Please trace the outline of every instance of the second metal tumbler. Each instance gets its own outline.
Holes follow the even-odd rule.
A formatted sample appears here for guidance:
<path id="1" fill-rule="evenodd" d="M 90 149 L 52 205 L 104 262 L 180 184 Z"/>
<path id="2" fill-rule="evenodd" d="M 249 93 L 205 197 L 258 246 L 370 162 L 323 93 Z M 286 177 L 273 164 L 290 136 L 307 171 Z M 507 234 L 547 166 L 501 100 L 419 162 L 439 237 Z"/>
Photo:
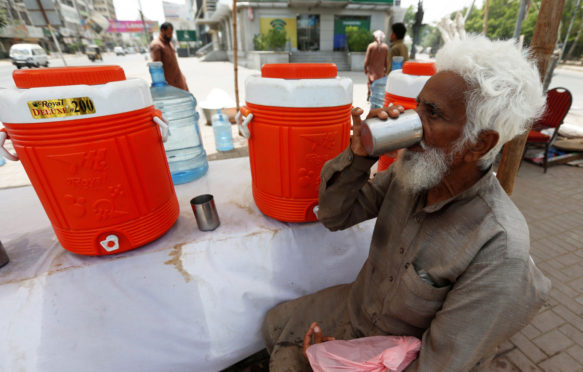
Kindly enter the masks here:
<path id="1" fill-rule="evenodd" d="M 423 132 L 421 120 L 415 110 L 407 110 L 394 120 L 390 118 L 385 120 L 377 118 L 369 118 L 362 123 L 361 134 L 361 139 L 367 153 L 372 156 L 378 156 L 399 149 L 411 146 L 421 141 Z"/>

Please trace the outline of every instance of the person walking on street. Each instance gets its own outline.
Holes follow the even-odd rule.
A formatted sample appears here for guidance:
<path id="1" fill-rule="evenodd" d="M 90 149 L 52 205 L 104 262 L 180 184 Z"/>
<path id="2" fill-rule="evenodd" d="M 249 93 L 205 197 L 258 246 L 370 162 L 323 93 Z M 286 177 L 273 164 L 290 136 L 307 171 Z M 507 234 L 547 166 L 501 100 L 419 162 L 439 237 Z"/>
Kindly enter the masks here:
<path id="1" fill-rule="evenodd" d="M 385 76 L 388 72 L 387 67 L 388 47 L 386 43 L 384 43 L 385 35 L 381 30 L 377 30 L 373 33 L 375 40 L 368 45 L 364 62 L 364 73 L 368 76 L 367 85 L 368 91 L 367 96 L 367 100 L 369 99 L 371 92 L 371 86 L 372 82 Z"/>
<path id="2" fill-rule="evenodd" d="M 168 84 L 177 88 L 189 91 L 186 80 L 179 67 L 175 50 L 171 42 L 173 33 L 173 25 L 168 22 L 164 22 L 160 27 L 160 33 L 159 38 L 152 41 L 150 45 L 150 49 L 152 61 L 157 62 L 162 62 L 165 78 Z"/>
<path id="3" fill-rule="evenodd" d="M 392 25 L 392 32 L 390 37 L 391 45 L 389 52 L 387 56 L 387 74 L 391 72 L 392 67 L 393 57 L 398 56 L 403 56 L 403 63 L 408 60 L 408 49 L 403 42 L 407 29 L 403 23 L 396 23 Z"/>

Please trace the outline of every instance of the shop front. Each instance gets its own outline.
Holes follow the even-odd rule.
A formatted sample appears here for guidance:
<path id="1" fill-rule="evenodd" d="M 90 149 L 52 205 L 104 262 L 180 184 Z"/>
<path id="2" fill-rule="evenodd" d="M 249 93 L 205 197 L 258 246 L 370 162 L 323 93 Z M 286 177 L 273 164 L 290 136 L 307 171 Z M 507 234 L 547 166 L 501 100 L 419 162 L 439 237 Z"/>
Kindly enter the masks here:
<path id="1" fill-rule="evenodd" d="M 351 15 L 347 16 L 343 15 L 336 15 L 334 18 L 334 32 L 333 41 L 334 45 L 333 47 L 335 51 L 347 50 L 347 33 L 353 30 L 363 29 L 371 31 L 371 16 L 359 16 Z"/>

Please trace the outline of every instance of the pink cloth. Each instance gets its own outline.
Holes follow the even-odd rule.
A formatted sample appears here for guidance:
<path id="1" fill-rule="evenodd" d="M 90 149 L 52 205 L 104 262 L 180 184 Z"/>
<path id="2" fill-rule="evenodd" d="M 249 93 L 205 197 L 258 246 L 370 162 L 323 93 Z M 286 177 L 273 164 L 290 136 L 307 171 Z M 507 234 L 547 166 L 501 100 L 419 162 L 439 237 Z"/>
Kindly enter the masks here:
<path id="1" fill-rule="evenodd" d="M 420 340 L 414 337 L 404 336 L 373 336 L 347 340 L 339 340 L 324 342 L 310 346 L 307 350 L 308 359 L 314 372 L 342 372 L 351 371 L 374 372 L 399 372 L 404 370 L 410 363 L 416 359 L 421 345 Z"/>

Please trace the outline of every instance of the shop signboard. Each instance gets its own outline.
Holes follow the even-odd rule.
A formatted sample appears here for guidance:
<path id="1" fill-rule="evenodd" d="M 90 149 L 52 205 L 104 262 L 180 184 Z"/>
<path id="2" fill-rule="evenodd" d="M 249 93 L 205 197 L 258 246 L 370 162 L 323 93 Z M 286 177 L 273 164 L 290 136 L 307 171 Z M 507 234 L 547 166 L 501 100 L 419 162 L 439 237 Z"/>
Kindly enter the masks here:
<path id="1" fill-rule="evenodd" d="M 136 21 L 114 20 L 109 20 L 110 25 L 106 32 L 121 33 L 138 33 L 144 31 L 144 25 L 142 21 Z M 158 31 L 158 21 L 151 21 L 147 20 L 149 21 L 145 21 L 147 30 L 149 32 Z"/>
<path id="2" fill-rule="evenodd" d="M 17 24 L 10 24 L 0 30 L 0 37 L 13 38 L 24 38 L 28 37 L 27 26 L 23 23 L 19 23 Z"/>
<path id="3" fill-rule="evenodd" d="M 346 36 L 347 32 L 354 28 L 356 30 L 361 29 L 370 30 L 370 16 L 335 16 L 334 23 L 334 50 L 344 50 L 346 47 Z"/>
<path id="4" fill-rule="evenodd" d="M 44 38 L 43 28 L 32 26 L 26 26 L 27 31 L 28 33 L 28 37 L 31 38 L 37 38 L 39 39 Z"/>
<path id="5" fill-rule="evenodd" d="M 177 38 L 178 42 L 183 42 L 196 41 L 197 39 L 196 31 L 194 30 L 176 30 Z"/>
<path id="6" fill-rule="evenodd" d="M 281 30 L 285 30 L 288 38 L 290 41 L 292 49 L 297 49 L 297 18 L 281 17 L 260 17 L 260 33 L 265 36 L 269 30 L 274 29 Z"/>

